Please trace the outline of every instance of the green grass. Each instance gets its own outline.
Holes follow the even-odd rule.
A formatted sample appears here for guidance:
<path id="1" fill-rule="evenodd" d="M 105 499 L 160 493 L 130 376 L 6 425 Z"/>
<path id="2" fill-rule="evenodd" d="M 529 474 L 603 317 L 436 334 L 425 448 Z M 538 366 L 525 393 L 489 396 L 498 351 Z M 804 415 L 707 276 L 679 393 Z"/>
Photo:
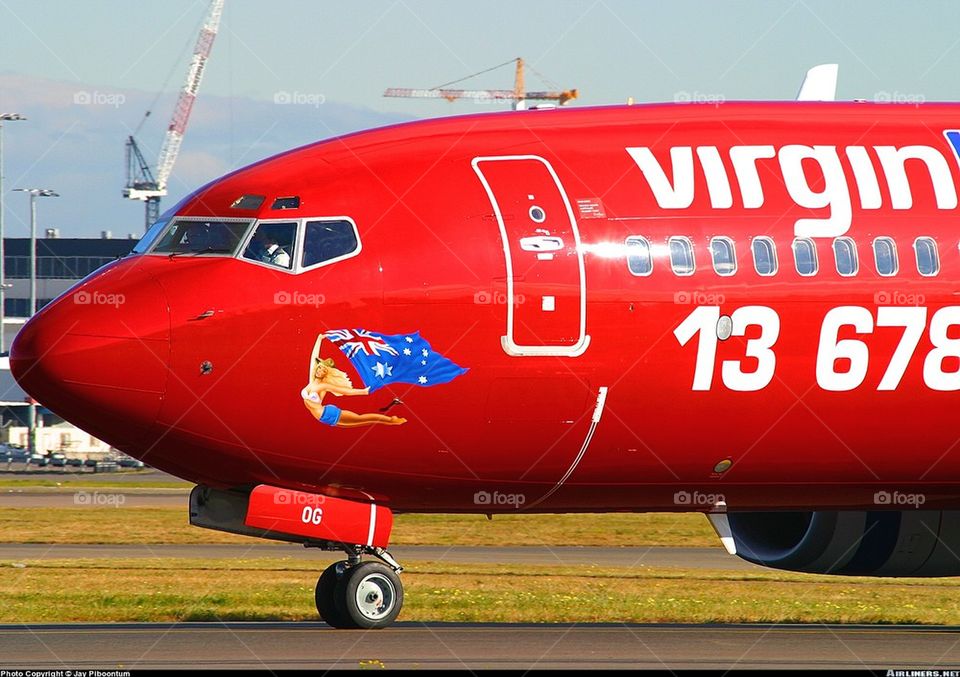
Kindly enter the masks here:
<path id="1" fill-rule="evenodd" d="M 40 488 L 55 488 L 62 487 L 67 489 L 84 488 L 99 488 L 112 487 L 120 489 L 179 489 L 188 490 L 195 486 L 190 482 L 175 481 L 122 480 L 101 475 L 84 475 L 54 475 L 42 478 L 12 478 L 8 477 L 0 479 L 0 489 L 7 488 L 21 489 Z"/>
<path id="2" fill-rule="evenodd" d="M 401 621 L 524 622 L 779 622 L 960 624 L 960 582 L 955 579 L 871 579 L 822 576 L 771 571 L 745 572 L 648 568 L 530 567 L 515 565 L 453 565 L 430 562 L 411 562 L 403 575 L 406 599 Z M 20 563 L 0 562 L 0 622 L 271 620 L 317 620 L 312 593 L 321 565 L 300 560 L 268 558 L 247 560 L 54 560 Z"/>
<path id="3" fill-rule="evenodd" d="M 698 514 L 649 513 L 639 514 L 514 515 L 497 516 L 491 521 L 479 515 L 397 515 L 391 541 L 392 545 L 572 545 L 616 547 L 629 546 L 716 546 L 718 541 L 706 518 Z M 189 526 L 185 498 L 183 508 L 152 507 L 0 508 L 0 543 L 133 544 L 247 543 L 260 540 Z"/>

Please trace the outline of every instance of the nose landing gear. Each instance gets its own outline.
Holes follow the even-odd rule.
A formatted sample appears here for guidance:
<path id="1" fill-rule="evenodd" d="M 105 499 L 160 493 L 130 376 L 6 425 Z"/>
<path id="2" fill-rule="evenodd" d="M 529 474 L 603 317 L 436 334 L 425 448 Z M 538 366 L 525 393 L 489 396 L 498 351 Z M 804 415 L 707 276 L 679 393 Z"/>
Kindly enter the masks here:
<path id="1" fill-rule="evenodd" d="M 331 564 L 318 579 L 315 594 L 316 607 L 322 619 L 333 627 L 343 629 L 374 629 L 388 627 L 397 617 L 403 605 L 403 587 L 398 575 L 403 569 L 383 548 L 345 547 L 349 559 Z M 372 554 L 385 562 L 361 562 L 361 554 Z"/>

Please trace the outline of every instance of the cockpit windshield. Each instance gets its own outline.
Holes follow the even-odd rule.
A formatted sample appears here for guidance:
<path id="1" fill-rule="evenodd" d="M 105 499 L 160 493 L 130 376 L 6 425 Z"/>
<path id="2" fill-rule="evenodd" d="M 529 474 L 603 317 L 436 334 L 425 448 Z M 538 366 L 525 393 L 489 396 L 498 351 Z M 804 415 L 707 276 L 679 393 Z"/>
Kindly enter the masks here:
<path id="1" fill-rule="evenodd" d="M 167 228 L 151 251 L 155 253 L 180 254 L 211 254 L 234 255 L 252 222 L 250 221 L 201 220 L 190 220 L 178 219 Z"/>
<path id="2" fill-rule="evenodd" d="M 168 218 L 161 217 L 157 221 L 153 223 L 147 231 L 134 247 L 132 251 L 133 254 L 143 254 L 157 238 L 161 231 L 165 229 L 169 222 Z"/>

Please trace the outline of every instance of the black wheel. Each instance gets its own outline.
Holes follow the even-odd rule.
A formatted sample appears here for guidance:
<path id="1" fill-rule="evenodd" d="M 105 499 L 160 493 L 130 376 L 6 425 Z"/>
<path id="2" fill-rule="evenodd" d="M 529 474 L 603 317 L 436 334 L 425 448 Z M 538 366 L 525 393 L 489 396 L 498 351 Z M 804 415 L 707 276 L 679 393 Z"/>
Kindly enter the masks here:
<path id="1" fill-rule="evenodd" d="M 350 628 L 354 627 L 338 610 L 336 602 L 336 592 L 338 583 L 345 573 L 347 561 L 340 561 L 329 566 L 318 579 L 315 592 L 315 601 L 318 612 L 323 621 L 335 628 Z"/>
<path id="2" fill-rule="evenodd" d="M 392 569 L 378 562 L 367 562 L 348 569 L 338 581 L 335 596 L 338 613 L 355 628 L 368 629 L 377 629 L 389 626 L 399 615 L 403 602 L 403 588 L 400 579 Z"/>

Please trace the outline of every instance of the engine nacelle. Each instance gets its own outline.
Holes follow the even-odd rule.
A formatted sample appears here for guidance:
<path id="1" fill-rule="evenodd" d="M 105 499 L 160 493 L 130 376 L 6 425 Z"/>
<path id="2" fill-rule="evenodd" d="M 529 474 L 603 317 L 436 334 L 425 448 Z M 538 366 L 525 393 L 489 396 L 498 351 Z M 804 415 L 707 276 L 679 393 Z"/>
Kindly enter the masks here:
<path id="1" fill-rule="evenodd" d="M 840 511 L 728 513 L 727 517 L 738 555 L 744 559 L 763 566 L 794 571 L 829 574 L 901 577 L 907 576 L 924 577 L 960 575 L 960 511 L 909 511 Z"/>

